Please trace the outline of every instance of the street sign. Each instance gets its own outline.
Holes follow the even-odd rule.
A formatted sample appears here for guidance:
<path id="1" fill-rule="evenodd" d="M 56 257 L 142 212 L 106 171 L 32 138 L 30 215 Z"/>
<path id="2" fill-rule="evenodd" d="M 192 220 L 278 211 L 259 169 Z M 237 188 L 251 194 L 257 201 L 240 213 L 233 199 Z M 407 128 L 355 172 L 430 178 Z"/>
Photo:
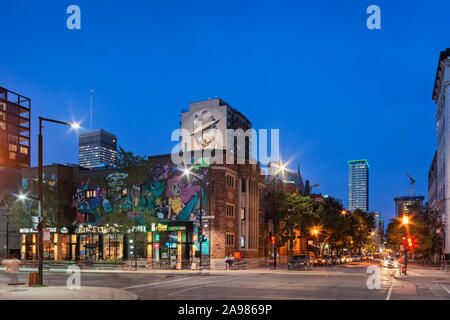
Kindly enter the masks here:
<path id="1" fill-rule="evenodd" d="M 205 220 L 209 219 L 213 219 L 216 217 L 214 216 L 202 216 L 202 219 L 206 219 Z"/>
<path id="2" fill-rule="evenodd" d="M 32 219 L 33 229 L 36 229 L 39 223 L 39 220 L 37 216 L 33 216 Z"/>
<path id="3" fill-rule="evenodd" d="M 45 242 L 49 242 L 50 240 L 50 229 L 48 228 L 46 228 L 42 231 L 44 231 L 43 236 L 43 241 Z"/>

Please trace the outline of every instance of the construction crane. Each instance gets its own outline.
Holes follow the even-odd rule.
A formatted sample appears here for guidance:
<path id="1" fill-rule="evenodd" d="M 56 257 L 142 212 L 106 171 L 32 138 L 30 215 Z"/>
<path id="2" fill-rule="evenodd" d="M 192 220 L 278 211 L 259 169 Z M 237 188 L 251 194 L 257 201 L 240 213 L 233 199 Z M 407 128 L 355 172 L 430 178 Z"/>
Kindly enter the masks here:
<path id="1" fill-rule="evenodd" d="M 412 197 L 413 197 L 414 183 L 416 182 L 413 178 L 412 174 L 410 175 L 411 174 L 407 174 L 408 178 L 411 180 L 410 195 Z"/>

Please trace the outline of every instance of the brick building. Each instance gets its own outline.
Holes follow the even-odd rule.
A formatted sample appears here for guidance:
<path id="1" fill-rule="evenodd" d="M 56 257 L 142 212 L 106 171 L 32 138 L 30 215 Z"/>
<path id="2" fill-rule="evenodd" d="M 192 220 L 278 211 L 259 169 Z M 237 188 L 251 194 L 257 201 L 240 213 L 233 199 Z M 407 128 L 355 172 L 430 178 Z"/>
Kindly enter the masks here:
<path id="1" fill-rule="evenodd" d="M 124 205 L 127 201 L 148 208 L 154 217 L 154 223 L 149 225 L 143 221 L 141 217 L 137 217 L 137 225 L 139 232 L 136 238 L 133 232 L 116 232 L 104 224 L 100 215 L 110 213 L 106 207 L 114 205 L 109 190 L 105 190 L 103 182 L 106 178 L 119 175 L 115 168 L 102 168 L 88 169 L 73 165 L 63 165 L 57 164 L 44 167 L 44 181 L 54 187 L 61 199 L 56 227 L 51 228 L 51 242 L 44 248 L 45 259 L 95 261 L 113 258 L 128 260 L 133 259 L 147 260 L 148 264 L 156 268 L 177 267 L 187 268 L 199 256 L 200 248 L 197 235 L 203 231 L 207 236 L 201 248 L 203 265 L 213 268 L 225 268 L 224 258 L 227 254 L 242 253 L 242 260 L 253 265 L 264 264 L 264 251 L 263 247 L 265 231 L 263 198 L 264 194 L 264 178 L 257 164 L 212 165 L 208 167 L 192 168 L 192 176 L 183 176 L 181 169 L 172 163 L 170 155 L 152 156 L 152 167 L 142 175 L 149 177 L 139 185 L 138 191 L 128 190 L 123 193 Z M 29 225 L 21 229 L 22 235 L 22 259 L 36 259 L 37 233 Z M 37 177 L 37 168 L 31 168 L 22 171 L 24 185 Z M 199 224 L 200 200 L 202 204 L 202 226 Z"/>

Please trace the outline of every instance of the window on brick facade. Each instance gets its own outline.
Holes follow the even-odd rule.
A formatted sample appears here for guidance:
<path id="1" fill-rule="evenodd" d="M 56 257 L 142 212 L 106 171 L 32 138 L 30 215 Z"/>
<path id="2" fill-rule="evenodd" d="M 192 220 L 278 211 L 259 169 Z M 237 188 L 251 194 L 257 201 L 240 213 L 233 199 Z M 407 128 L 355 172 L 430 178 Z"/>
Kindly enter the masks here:
<path id="1" fill-rule="evenodd" d="M 234 246 L 234 234 L 227 233 L 226 236 L 226 245 L 229 246 Z"/>
<path id="2" fill-rule="evenodd" d="M 245 248 L 245 236 L 243 236 L 245 235 L 241 236 L 241 248 Z"/>
<path id="3" fill-rule="evenodd" d="M 232 176 L 227 174 L 226 177 L 226 182 L 227 186 L 231 187 L 232 188 L 236 187 L 235 186 L 235 178 Z"/>
<path id="4" fill-rule="evenodd" d="M 246 217 L 244 216 L 246 216 L 246 212 L 245 208 L 241 208 L 241 220 L 245 220 Z"/>
<path id="5" fill-rule="evenodd" d="M 227 204 L 226 207 L 226 216 L 230 217 L 234 217 L 234 205 L 231 205 Z"/>

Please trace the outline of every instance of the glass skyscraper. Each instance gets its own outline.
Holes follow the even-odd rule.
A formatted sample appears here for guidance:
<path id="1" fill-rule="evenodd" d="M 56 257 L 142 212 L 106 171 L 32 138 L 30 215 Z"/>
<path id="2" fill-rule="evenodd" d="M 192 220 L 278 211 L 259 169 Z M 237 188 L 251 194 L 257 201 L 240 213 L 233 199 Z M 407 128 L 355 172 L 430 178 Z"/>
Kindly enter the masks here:
<path id="1" fill-rule="evenodd" d="M 92 168 L 104 166 L 109 167 L 113 166 L 116 160 L 117 150 L 117 140 L 116 136 L 102 129 L 98 130 L 86 132 L 79 135 L 79 165 L 86 168 Z"/>
<path id="2" fill-rule="evenodd" d="M 352 211 L 356 209 L 360 209 L 364 211 L 369 211 L 369 166 L 367 160 L 353 160 L 348 162 L 349 171 L 348 174 L 348 210 Z"/>

